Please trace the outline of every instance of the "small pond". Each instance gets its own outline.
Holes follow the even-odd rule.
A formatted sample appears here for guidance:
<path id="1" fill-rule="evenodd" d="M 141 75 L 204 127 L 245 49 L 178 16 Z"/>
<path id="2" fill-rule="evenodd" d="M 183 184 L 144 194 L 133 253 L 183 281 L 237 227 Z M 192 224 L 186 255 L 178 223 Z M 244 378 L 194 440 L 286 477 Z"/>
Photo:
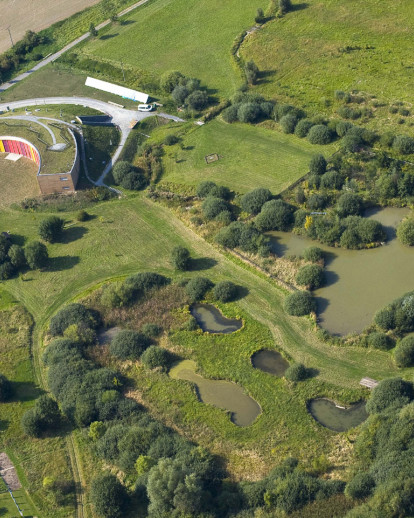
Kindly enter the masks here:
<path id="1" fill-rule="evenodd" d="M 261 350 L 253 354 L 251 358 L 252 366 L 262 371 L 279 377 L 283 376 L 285 372 L 289 366 L 289 363 L 282 357 L 280 353 L 272 350 Z"/>
<path id="2" fill-rule="evenodd" d="M 396 225 L 409 213 L 408 209 L 386 208 L 366 211 L 365 216 L 378 220 L 383 224 L 387 233 L 387 242 L 378 248 L 366 250 L 349 250 L 330 247 L 304 237 L 285 232 L 272 232 L 268 234 L 271 238 L 273 251 L 278 255 L 300 255 L 307 246 L 317 246 L 327 252 L 326 269 L 326 285 L 314 292 L 317 300 L 319 323 L 332 334 L 339 335 L 361 332 L 371 322 L 375 312 L 406 292 L 414 289 L 414 247 L 403 246 L 396 238 Z"/>
<path id="3" fill-rule="evenodd" d="M 242 327 L 242 321 L 238 319 L 227 319 L 215 306 L 208 304 L 193 304 L 190 309 L 192 315 L 193 315 L 201 329 L 205 332 L 214 333 L 222 333 L 227 334 L 232 333 L 238 330 Z"/>
<path id="4" fill-rule="evenodd" d="M 239 426 L 248 426 L 253 423 L 261 411 L 259 404 L 252 398 L 243 392 L 242 387 L 232 382 L 221 380 L 212 380 L 204 378 L 195 372 L 197 367 L 195 362 L 190 360 L 183 360 L 177 364 L 170 370 L 169 374 L 171 378 L 186 380 L 191 382 L 196 385 L 199 398 L 201 402 L 213 405 L 231 412 L 231 419 L 233 423 Z"/>
<path id="5" fill-rule="evenodd" d="M 322 398 L 310 400 L 308 404 L 308 409 L 313 418 L 322 425 L 334 431 L 341 432 L 346 431 L 359 425 L 367 419 L 368 415 L 365 409 L 365 402 L 357 403 L 348 408 L 345 408 L 338 406 L 332 401 Z"/>

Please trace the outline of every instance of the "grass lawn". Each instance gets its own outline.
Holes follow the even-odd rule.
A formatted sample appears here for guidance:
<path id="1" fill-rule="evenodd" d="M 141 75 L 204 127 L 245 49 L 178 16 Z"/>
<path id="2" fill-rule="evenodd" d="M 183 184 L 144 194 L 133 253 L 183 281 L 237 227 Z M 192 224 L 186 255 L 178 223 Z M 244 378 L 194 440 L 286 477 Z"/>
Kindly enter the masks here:
<path id="1" fill-rule="evenodd" d="M 40 192 L 36 176 L 38 166 L 32 161 L 24 157 L 15 162 L 4 159 L 8 155 L 0 153 L 0 175 L 2 186 L 0 197 L 0 208 L 8 206 L 12 203 L 18 202 L 27 197 L 39 196 Z"/>
<path id="2" fill-rule="evenodd" d="M 305 140 L 273 130 L 241 123 L 227 124 L 220 120 L 215 120 L 201 127 L 198 127 L 185 136 L 182 145 L 176 145 L 166 149 L 167 154 L 163 157 L 164 171 L 163 181 L 192 185 L 196 185 L 202 180 L 211 180 L 231 188 L 238 192 L 245 192 L 257 187 L 266 187 L 276 194 L 286 188 L 297 179 L 306 174 L 309 162 L 313 155 L 321 152 L 328 156 L 334 151 L 335 146 L 315 146 Z M 204 156 L 215 152 L 222 158 L 218 161 L 206 165 Z"/>
<path id="3" fill-rule="evenodd" d="M 322 98 L 333 99 L 334 90 L 350 91 L 354 89 L 370 93 L 387 102 L 398 100 L 411 102 L 412 63 L 411 46 L 414 23 L 414 12 L 411 5 L 403 0 L 397 0 L 391 3 L 371 0 L 362 3 L 357 0 L 310 0 L 297 9 L 280 19 L 275 19 L 247 39 L 242 48 L 242 56 L 246 59 L 253 59 L 261 70 L 267 73 L 258 88 L 264 95 L 273 96 L 295 97 L 304 105 L 313 105 L 323 109 Z M 340 50 L 349 47 L 346 51 Z"/>
<path id="4" fill-rule="evenodd" d="M 199 78 L 213 93 L 217 91 L 220 96 L 229 96 L 241 83 L 240 73 L 232 64 L 230 49 L 234 39 L 244 30 L 254 25 L 254 18 L 258 7 L 267 8 L 269 1 L 251 0 L 211 0 L 204 2 L 197 0 L 155 0 L 127 16 L 129 23 L 123 26 L 114 25 L 100 37 L 92 40 L 80 48 L 85 55 L 94 56 L 118 64 L 121 60 L 125 63 L 146 71 L 152 72 L 155 79 L 167 70 L 178 70 L 189 76 Z"/>

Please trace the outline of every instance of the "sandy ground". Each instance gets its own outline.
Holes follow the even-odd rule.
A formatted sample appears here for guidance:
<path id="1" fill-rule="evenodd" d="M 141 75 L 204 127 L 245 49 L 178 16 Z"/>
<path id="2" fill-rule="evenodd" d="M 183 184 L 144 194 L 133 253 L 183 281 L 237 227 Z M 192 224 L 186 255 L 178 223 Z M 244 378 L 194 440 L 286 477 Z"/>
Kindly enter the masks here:
<path id="1" fill-rule="evenodd" d="M 14 43 L 21 39 L 27 30 L 32 30 L 36 32 L 49 26 L 57 21 L 62 20 L 83 9 L 91 5 L 98 3 L 99 0 L 54 0 L 52 3 L 44 0 L 0 0 L 0 53 L 6 51 L 11 45 L 9 34 L 6 28 L 9 26 Z"/>
<path id="2" fill-rule="evenodd" d="M 29 159 L 21 158 L 16 162 L 12 162 L 3 158 L 8 155 L 0 152 L 0 207 L 6 207 L 13 203 L 18 202 L 26 198 L 34 197 L 40 195 L 40 191 L 36 177 L 37 169 L 37 165 Z"/>
<path id="3" fill-rule="evenodd" d="M 12 463 L 6 453 L 0 453 L 0 474 L 6 483 L 12 491 L 19 489 L 22 487 L 18 477 L 15 469 Z"/>

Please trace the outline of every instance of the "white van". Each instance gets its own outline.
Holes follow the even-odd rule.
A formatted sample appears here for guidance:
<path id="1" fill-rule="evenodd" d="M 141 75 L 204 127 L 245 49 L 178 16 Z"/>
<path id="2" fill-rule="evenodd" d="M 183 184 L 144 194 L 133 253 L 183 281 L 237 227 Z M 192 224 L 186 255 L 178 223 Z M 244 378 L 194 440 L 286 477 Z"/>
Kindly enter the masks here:
<path id="1" fill-rule="evenodd" d="M 148 112 L 152 111 L 153 107 L 153 105 L 151 104 L 140 104 L 139 106 L 138 104 L 137 110 L 141 112 Z"/>

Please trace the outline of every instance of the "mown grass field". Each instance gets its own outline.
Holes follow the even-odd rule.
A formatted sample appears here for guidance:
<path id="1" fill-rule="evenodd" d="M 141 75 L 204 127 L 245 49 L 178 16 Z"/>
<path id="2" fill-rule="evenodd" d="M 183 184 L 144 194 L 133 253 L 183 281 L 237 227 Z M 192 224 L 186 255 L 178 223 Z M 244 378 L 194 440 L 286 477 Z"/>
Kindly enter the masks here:
<path id="1" fill-rule="evenodd" d="M 21 158 L 18 162 L 13 162 L 4 158 L 8 155 L 0 153 L 0 177 L 2 186 L 2 190 L 0 198 L 0 208 L 9 206 L 12 203 L 18 202 L 27 197 L 32 197 L 40 195 L 40 191 L 36 177 L 37 169 L 37 164 L 26 158 Z"/>
<path id="2" fill-rule="evenodd" d="M 247 39 L 240 50 L 244 59 L 253 59 L 266 75 L 257 88 L 264 94 L 271 97 L 278 96 L 295 98 L 305 105 L 323 106 L 322 98 L 333 99 L 334 90 L 355 90 L 364 91 L 388 102 L 398 100 L 411 102 L 412 64 L 411 45 L 414 26 L 414 12 L 411 4 L 401 0 L 392 2 L 347 0 L 310 0 L 282 18 L 273 20 Z M 340 50 L 349 47 L 347 53 Z"/>
<path id="3" fill-rule="evenodd" d="M 307 173 L 309 161 L 313 155 L 321 152 L 328 156 L 333 153 L 335 146 L 316 146 L 293 135 L 287 135 L 279 131 L 237 123 L 231 125 L 219 120 L 215 120 L 201 127 L 196 128 L 185 136 L 180 144 L 165 148 L 167 154 L 163 158 L 164 172 L 163 181 L 192 185 L 196 185 L 203 180 L 211 180 L 240 192 L 245 192 L 257 187 L 268 187 L 275 194 L 285 189 L 297 179 Z M 220 156 L 220 160 L 206 165 L 205 156 L 216 152 Z"/>
<path id="4" fill-rule="evenodd" d="M 224 2 L 217 0 L 202 2 L 198 0 L 157 0 L 128 15 L 128 24 L 122 26 L 114 25 L 101 36 L 81 47 L 81 52 L 86 55 L 95 56 L 114 63 L 122 62 L 152 73 L 155 79 L 167 70 L 179 70 L 186 75 L 197 78 L 214 93 L 228 97 L 241 83 L 240 72 L 233 67 L 230 51 L 234 38 L 253 25 L 257 7 L 267 8 L 269 1 L 251 0 L 228 0 Z"/>

